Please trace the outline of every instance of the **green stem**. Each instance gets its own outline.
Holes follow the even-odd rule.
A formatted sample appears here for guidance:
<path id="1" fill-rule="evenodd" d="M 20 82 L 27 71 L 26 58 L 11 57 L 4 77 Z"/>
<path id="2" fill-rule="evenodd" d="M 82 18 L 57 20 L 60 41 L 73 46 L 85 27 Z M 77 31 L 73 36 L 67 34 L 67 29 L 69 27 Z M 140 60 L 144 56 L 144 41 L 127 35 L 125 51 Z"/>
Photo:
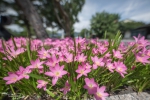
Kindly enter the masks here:
<path id="1" fill-rule="evenodd" d="M 14 95 L 15 95 L 14 89 L 13 88 L 11 84 L 10 87 Z"/>

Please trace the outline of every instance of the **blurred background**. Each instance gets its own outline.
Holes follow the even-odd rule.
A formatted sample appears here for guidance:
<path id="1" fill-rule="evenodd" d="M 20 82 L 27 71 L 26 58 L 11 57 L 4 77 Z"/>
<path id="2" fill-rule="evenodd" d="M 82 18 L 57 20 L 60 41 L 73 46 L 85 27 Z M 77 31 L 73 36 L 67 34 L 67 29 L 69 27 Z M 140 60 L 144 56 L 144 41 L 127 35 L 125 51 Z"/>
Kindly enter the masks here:
<path id="1" fill-rule="evenodd" d="M 121 31 L 122 36 L 123 34 L 123 39 L 132 39 L 133 36 L 138 36 L 139 33 L 147 39 L 150 39 L 150 0 L 0 0 L 0 37 L 4 37 L 7 41 L 11 36 L 20 37 L 25 37 L 38 38 L 42 39 L 50 37 L 51 38 L 56 38 L 75 37 L 94 38 L 98 38 L 103 39 L 105 32 L 106 34 L 106 38 L 113 38 L 117 32 L 117 31 Z"/>

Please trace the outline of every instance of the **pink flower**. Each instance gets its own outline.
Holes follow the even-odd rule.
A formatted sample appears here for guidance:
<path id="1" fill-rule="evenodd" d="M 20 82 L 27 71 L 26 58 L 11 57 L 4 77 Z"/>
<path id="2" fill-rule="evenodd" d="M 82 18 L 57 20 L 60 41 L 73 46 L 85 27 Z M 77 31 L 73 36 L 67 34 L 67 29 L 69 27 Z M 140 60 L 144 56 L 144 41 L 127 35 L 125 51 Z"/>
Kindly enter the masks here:
<path id="1" fill-rule="evenodd" d="M 116 58 L 122 59 L 122 55 L 123 56 L 120 51 L 116 50 L 118 51 L 113 50 L 113 56 Z"/>
<path id="2" fill-rule="evenodd" d="M 60 62 L 59 61 L 54 54 L 53 56 L 52 54 L 52 58 L 51 56 L 46 63 L 47 66 L 51 67 L 55 67 L 56 64 Z"/>
<path id="3" fill-rule="evenodd" d="M 122 63 L 124 62 L 117 61 L 119 62 L 114 62 L 115 69 L 123 78 L 125 73 L 126 74 L 127 74 L 126 69 L 127 71 L 127 67 Z"/>
<path id="4" fill-rule="evenodd" d="M 83 54 L 76 56 L 76 61 L 81 62 L 85 62 L 87 57 L 83 55 L 85 54 L 81 53 Z"/>
<path id="5" fill-rule="evenodd" d="M 44 73 L 44 69 L 38 69 L 38 72 L 41 73 L 39 74 Z"/>
<path id="6" fill-rule="evenodd" d="M 147 50 L 146 52 L 147 56 L 149 56 L 150 58 L 150 50 Z"/>
<path id="7" fill-rule="evenodd" d="M 145 37 L 140 35 L 140 33 L 137 38 L 134 36 L 132 37 L 134 38 L 136 43 L 138 47 L 145 47 L 150 44 L 147 39 L 146 41 L 145 38 Z"/>
<path id="8" fill-rule="evenodd" d="M 65 60 L 68 64 L 69 63 L 73 61 L 73 54 L 69 53 L 67 53 L 65 54 L 66 58 Z"/>
<path id="9" fill-rule="evenodd" d="M 29 79 L 29 75 L 27 75 L 31 73 L 31 71 L 29 67 L 23 68 L 21 65 L 19 68 L 19 71 L 15 72 L 19 75 L 19 80 L 23 78 L 28 79 Z"/>
<path id="10" fill-rule="evenodd" d="M 111 62 L 107 62 L 106 66 L 109 71 L 114 72 L 113 69 L 115 69 L 115 67 Z"/>
<path id="11" fill-rule="evenodd" d="M 88 79 L 90 78 L 86 78 L 84 79 L 86 84 L 85 86 L 84 84 L 84 88 L 87 89 L 89 94 L 95 94 L 97 92 L 97 88 L 98 84 L 94 81 L 94 78 Z"/>
<path id="12" fill-rule="evenodd" d="M 43 47 L 39 52 L 38 50 L 38 54 L 39 58 L 44 59 L 49 58 L 50 57 L 49 52 L 49 51 L 44 49 Z"/>
<path id="13" fill-rule="evenodd" d="M 44 61 L 40 61 L 39 57 L 38 59 L 34 60 L 36 61 L 31 61 L 31 65 L 29 66 L 28 67 L 32 69 L 39 68 L 37 69 L 42 69 L 43 68 L 42 63 L 43 65 Z"/>
<path id="14" fill-rule="evenodd" d="M 17 76 L 15 73 L 9 73 L 9 76 L 3 78 L 6 82 L 7 80 L 6 84 L 10 84 L 15 83 L 19 80 L 18 74 Z"/>
<path id="15" fill-rule="evenodd" d="M 96 99 L 97 100 L 107 100 L 105 98 L 109 96 L 109 94 L 105 92 L 104 92 L 106 88 L 105 86 L 101 86 L 103 87 L 98 88 L 100 87 L 97 87 L 97 91 L 94 95 L 94 96 Z"/>
<path id="16" fill-rule="evenodd" d="M 38 84 L 37 88 L 41 89 L 42 87 L 45 91 L 46 89 L 46 85 L 49 83 L 47 81 L 41 80 L 36 81 L 38 82 Z"/>
<path id="17" fill-rule="evenodd" d="M 98 49 L 97 48 L 93 48 L 92 51 L 93 54 L 98 54 Z"/>
<path id="18" fill-rule="evenodd" d="M 8 56 L 7 54 L 7 58 L 11 61 L 14 57 L 15 58 L 20 54 L 24 52 L 26 50 L 23 48 L 19 48 L 16 50 L 13 48 L 9 49 L 6 51 L 10 54 Z M 5 57 L 4 59 L 6 59 Z"/>
<path id="19" fill-rule="evenodd" d="M 63 94 L 66 95 L 69 90 L 70 92 L 70 83 L 69 85 L 68 81 L 66 81 L 65 86 L 65 87 L 59 90 L 63 91 Z"/>
<path id="20" fill-rule="evenodd" d="M 63 55 L 59 55 L 58 61 L 60 62 L 64 61 L 64 57 L 65 58 Z"/>
<path id="21" fill-rule="evenodd" d="M 150 57 L 144 54 L 140 53 L 139 53 L 135 55 L 136 59 L 136 62 L 140 62 L 144 64 L 146 63 L 150 63 L 150 61 L 148 60 Z"/>
<path id="22" fill-rule="evenodd" d="M 104 62 L 102 62 L 103 58 L 99 58 L 96 56 L 92 57 L 91 58 L 94 64 L 93 65 L 93 69 L 97 69 L 98 66 L 104 66 Z"/>
<path id="23" fill-rule="evenodd" d="M 64 66 L 59 66 L 58 64 L 54 67 L 50 67 L 50 72 L 45 72 L 45 75 L 52 77 L 53 77 L 52 81 L 52 85 L 55 85 L 58 79 L 59 77 L 60 79 L 63 75 L 67 74 L 67 71 L 62 70 L 64 69 Z"/>
<path id="24" fill-rule="evenodd" d="M 111 57 L 111 54 L 109 52 L 103 57 L 107 57 L 105 58 L 110 57 Z"/>
<path id="25" fill-rule="evenodd" d="M 87 76 L 87 72 L 88 73 L 92 70 L 90 69 L 86 69 L 85 67 L 79 66 L 77 70 L 76 69 L 77 74 L 78 72 L 77 79 L 81 77 L 82 75 Z"/>
<path id="26" fill-rule="evenodd" d="M 89 63 L 84 63 L 83 61 L 82 65 L 84 68 L 89 69 L 92 67 Z"/>
<path id="27" fill-rule="evenodd" d="M 99 51 L 102 55 L 104 52 L 105 51 L 108 49 L 103 45 L 99 45 L 98 48 Z"/>

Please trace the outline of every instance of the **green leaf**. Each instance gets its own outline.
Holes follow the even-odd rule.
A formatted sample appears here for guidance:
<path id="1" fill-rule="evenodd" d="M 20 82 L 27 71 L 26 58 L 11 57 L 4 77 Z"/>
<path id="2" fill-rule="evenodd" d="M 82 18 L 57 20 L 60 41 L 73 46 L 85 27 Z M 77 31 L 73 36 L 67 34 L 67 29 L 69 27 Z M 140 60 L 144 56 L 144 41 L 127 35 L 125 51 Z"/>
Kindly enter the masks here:
<path id="1" fill-rule="evenodd" d="M 52 97 L 56 96 L 51 92 L 52 91 L 47 90 L 45 91 Z"/>
<path id="2" fill-rule="evenodd" d="M 37 79 L 44 79 L 45 81 L 44 77 L 40 76 L 42 75 L 32 74 L 32 73 L 28 75 L 31 77 Z"/>

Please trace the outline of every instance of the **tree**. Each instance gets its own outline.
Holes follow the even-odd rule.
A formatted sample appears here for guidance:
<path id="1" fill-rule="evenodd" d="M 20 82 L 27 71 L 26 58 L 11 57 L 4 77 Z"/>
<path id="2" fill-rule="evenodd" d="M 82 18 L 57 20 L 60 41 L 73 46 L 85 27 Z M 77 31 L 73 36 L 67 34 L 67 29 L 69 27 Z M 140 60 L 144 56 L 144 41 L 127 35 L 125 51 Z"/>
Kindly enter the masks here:
<path id="1" fill-rule="evenodd" d="M 31 0 L 15 0 L 16 4 L 18 4 L 18 5 L 22 10 L 23 11 L 26 18 L 32 26 L 35 31 L 36 34 L 38 38 L 42 39 L 47 38 L 48 38 L 48 35 L 45 30 L 43 26 L 43 24 L 40 17 L 37 12 L 36 10 L 30 1 Z"/>
<path id="2" fill-rule="evenodd" d="M 28 1 L 24 0 L 22 3 L 22 0 L 14 0 L 20 2 L 20 4 L 18 2 L 18 5 L 24 4 L 25 5 L 24 1 L 25 2 L 30 4 L 31 5 L 27 5 L 25 8 L 19 9 L 21 8 L 16 7 L 16 3 L 12 1 L 12 2 L 8 0 L 2 0 L 0 3 L 2 2 L 5 6 L 5 8 L 9 8 L 8 7 L 15 10 L 18 14 L 17 16 L 13 16 L 13 19 L 15 19 L 15 23 L 22 26 L 22 27 L 26 26 L 27 29 L 29 34 L 31 34 L 32 29 L 36 30 L 33 28 L 32 28 L 34 23 L 32 22 L 36 19 L 32 20 L 31 19 L 33 18 L 33 15 L 37 15 L 35 18 L 40 20 L 38 21 L 41 23 L 41 18 L 42 20 L 42 24 L 40 24 L 43 27 L 43 23 L 47 26 L 45 27 L 50 27 L 54 28 L 63 29 L 66 34 L 66 36 L 71 36 L 71 32 L 72 34 L 74 31 L 73 24 L 78 21 L 77 15 L 81 10 L 85 2 L 85 0 L 26 0 Z M 31 10 L 32 12 L 35 8 L 37 11 L 32 13 L 30 12 L 29 13 L 25 15 L 22 11 L 26 12 L 28 8 L 29 11 L 29 8 L 34 8 Z M 40 23 L 38 23 L 36 27 L 37 28 L 39 24 Z M 45 32 L 40 29 L 42 32 L 39 33 Z M 35 1 L 39 3 L 34 3 Z M 38 15 L 37 14 L 39 14 L 39 17 L 37 18 Z M 46 36 L 45 34 L 44 38 Z M 22 22 L 24 23 L 19 23 Z M 32 23 L 30 24 L 28 23 Z M 23 9 L 25 10 L 22 10 Z M 30 15 L 31 14 L 31 17 Z"/>
<path id="3" fill-rule="evenodd" d="M 91 24 L 91 30 L 100 38 L 102 38 L 106 30 L 107 34 L 107 37 L 111 37 L 112 39 L 113 35 L 114 37 L 116 32 L 119 28 L 119 20 L 120 16 L 117 14 L 112 14 L 102 11 L 104 12 L 98 13 L 96 13 L 93 17 L 92 15 Z"/>
<path id="4" fill-rule="evenodd" d="M 39 5 L 37 5 L 40 10 L 39 11 L 42 16 L 44 16 L 45 20 L 45 22 L 47 26 L 56 27 L 60 29 L 63 29 L 65 33 L 66 36 L 71 36 L 71 32 L 72 34 L 74 30 L 73 25 L 74 23 L 78 21 L 78 20 L 77 16 L 80 11 L 81 11 L 83 6 L 85 2 L 85 0 L 50 0 L 52 1 L 46 0 L 40 0 L 41 2 L 41 4 Z"/>
<path id="5" fill-rule="evenodd" d="M 88 29 L 85 28 L 81 30 L 80 35 L 81 37 L 85 38 L 89 38 L 90 32 Z"/>
<path id="6" fill-rule="evenodd" d="M 147 25 L 143 22 L 132 21 L 126 22 L 122 21 L 121 20 L 119 29 L 124 32 L 125 31 L 134 29 L 139 27 L 142 26 Z"/>

